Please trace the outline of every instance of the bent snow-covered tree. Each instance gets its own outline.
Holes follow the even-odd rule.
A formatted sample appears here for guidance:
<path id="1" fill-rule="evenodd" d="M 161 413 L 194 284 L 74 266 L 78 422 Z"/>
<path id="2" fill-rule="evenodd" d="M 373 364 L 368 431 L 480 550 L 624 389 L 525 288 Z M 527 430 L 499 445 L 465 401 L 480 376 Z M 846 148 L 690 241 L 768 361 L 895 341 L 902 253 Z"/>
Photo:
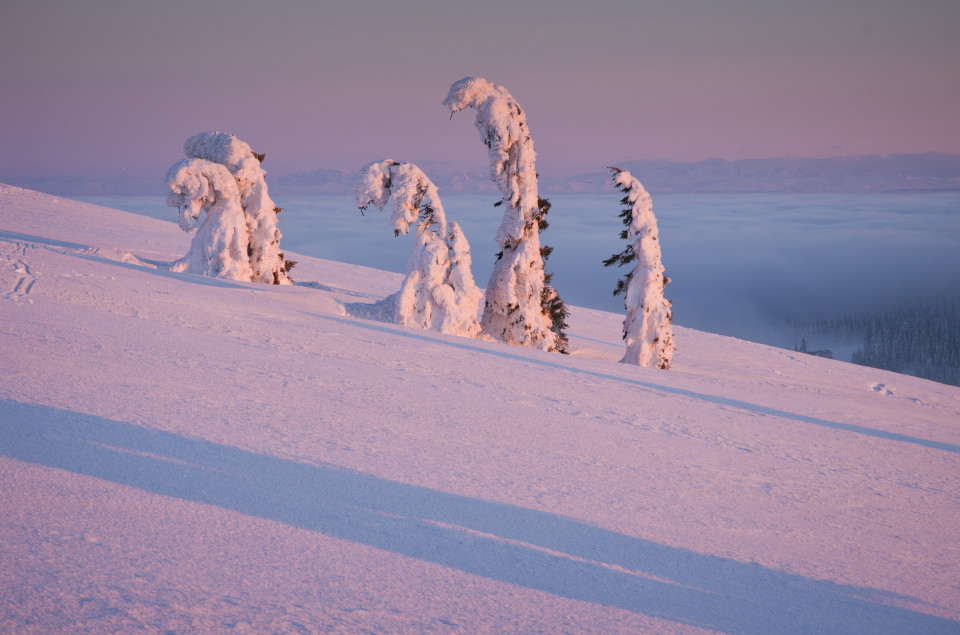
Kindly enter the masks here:
<path id="1" fill-rule="evenodd" d="M 486 290 L 486 302 L 481 323 L 484 331 L 493 337 L 507 343 L 553 351 L 566 351 L 567 339 L 563 331 L 567 310 L 556 291 L 550 286 L 543 262 L 551 250 L 540 245 L 539 234 L 546 226 L 545 216 L 550 204 L 538 196 L 535 151 L 523 111 L 505 88 L 481 78 L 467 77 L 453 84 L 443 102 L 453 113 L 466 108 L 477 109 L 476 126 L 488 151 L 491 167 L 491 176 L 503 198 L 498 204 L 505 207 L 503 218 L 495 239 L 501 248 Z"/>
<path id="2" fill-rule="evenodd" d="M 169 169 L 166 180 L 170 189 L 168 204 L 180 208 L 179 225 L 185 232 L 194 229 L 202 215 L 203 219 L 186 255 L 171 265 L 171 270 L 236 280 L 249 281 L 253 275 L 248 256 L 249 243 L 247 226 L 236 181 L 226 167 L 203 159 L 183 159 Z"/>
<path id="3" fill-rule="evenodd" d="M 635 268 L 618 282 L 614 295 L 625 292 L 626 315 L 623 334 L 627 349 L 620 362 L 664 369 L 669 369 L 675 348 L 672 326 L 671 302 L 664 298 L 664 289 L 669 280 L 664 274 L 656 219 L 653 213 L 651 199 L 641 183 L 628 172 L 610 167 L 616 187 L 625 195 L 620 202 L 626 206 L 619 215 L 626 227 L 621 233 L 621 238 L 630 242 L 623 251 L 602 262 L 606 266 L 622 266 L 636 262 Z"/>
<path id="4" fill-rule="evenodd" d="M 286 260 L 279 248 L 280 235 L 277 216 L 281 211 L 269 197 L 265 177 L 266 173 L 261 166 L 264 155 L 254 153 L 248 144 L 231 134 L 216 132 L 204 132 L 191 137 L 184 143 L 184 152 L 188 159 L 202 160 L 225 167 L 235 181 L 247 233 L 247 260 L 251 274 L 244 280 L 275 284 L 293 284 L 288 273 L 295 263 Z M 171 206 L 176 197 L 171 195 Z M 168 184 L 173 190 L 173 184 L 168 180 Z M 200 239 L 200 232 L 194 240 Z"/>
<path id="5" fill-rule="evenodd" d="M 396 235 L 406 234 L 412 224 L 417 223 L 415 246 L 408 263 L 408 272 L 399 292 L 384 302 L 393 305 L 393 315 L 395 323 L 475 338 L 481 333 L 477 315 L 482 294 L 476 286 L 472 274 L 469 244 L 456 222 L 448 223 L 435 185 L 416 165 L 388 160 L 373 163 L 360 172 L 354 191 L 355 204 L 362 210 L 371 204 L 382 211 L 391 196 L 393 200 L 391 220 Z"/>

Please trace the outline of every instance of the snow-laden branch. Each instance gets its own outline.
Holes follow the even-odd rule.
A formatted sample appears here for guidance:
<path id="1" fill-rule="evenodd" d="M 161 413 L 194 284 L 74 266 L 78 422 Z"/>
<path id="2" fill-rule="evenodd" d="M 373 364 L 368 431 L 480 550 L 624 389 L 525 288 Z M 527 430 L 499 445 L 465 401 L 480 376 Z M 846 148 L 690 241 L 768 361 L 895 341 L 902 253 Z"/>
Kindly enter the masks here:
<path id="1" fill-rule="evenodd" d="M 436 231 L 441 235 L 446 235 L 447 229 L 445 213 L 435 184 L 414 164 L 388 159 L 371 164 L 362 170 L 354 187 L 354 202 L 362 210 L 372 204 L 381 212 L 392 195 L 393 203 L 391 219 L 396 234 L 406 234 L 409 228 L 425 210 L 432 218 L 432 222 L 436 224 Z"/>
<path id="2" fill-rule="evenodd" d="M 202 132 L 191 137 L 186 140 L 183 147 L 184 152 L 187 157 L 204 159 L 225 166 L 233 174 L 242 171 L 245 166 L 250 169 L 249 161 L 253 159 L 259 167 L 260 161 L 247 143 L 241 140 L 232 134 L 219 132 Z"/>
<path id="3" fill-rule="evenodd" d="M 625 306 L 624 337 L 627 349 L 621 362 L 665 369 L 669 369 L 675 348 L 672 326 L 671 302 L 664 298 L 664 289 L 669 280 L 664 274 L 664 268 L 662 264 L 657 222 L 652 210 L 652 200 L 642 184 L 627 171 L 611 168 L 615 185 L 625 195 L 621 202 L 628 207 L 619 214 L 626 228 L 623 235 L 629 244 L 625 250 L 604 261 L 605 266 L 621 266 L 635 262 L 636 266 L 624 279 L 620 280 L 614 294 L 626 291 Z"/>
<path id="4" fill-rule="evenodd" d="M 535 164 L 536 155 L 524 112 L 505 88 L 478 77 L 467 77 L 453 84 L 443 104 L 449 107 L 452 114 L 466 108 L 473 108 L 477 111 L 475 124 L 488 151 L 491 179 L 497 186 L 507 207 L 496 240 L 502 247 L 509 242 L 517 243 L 534 227 L 538 209 L 537 177 Z"/>
<path id="5" fill-rule="evenodd" d="M 471 271 L 472 262 L 468 243 L 459 226 L 455 222 L 448 223 L 435 185 L 415 164 L 388 160 L 372 163 L 361 171 L 354 189 L 354 202 L 361 210 L 372 204 L 381 212 L 392 196 L 393 202 L 391 220 L 395 235 L 406 234 L 411 225 L 417 221 L 416 243 L 408 263 L 408 273 L 398 293 L 384 301 L 393 304 L 393 318 L 396 323 L 476 338 L 480 333 L 477 315 L 482 294 L 476 286 Z"/>

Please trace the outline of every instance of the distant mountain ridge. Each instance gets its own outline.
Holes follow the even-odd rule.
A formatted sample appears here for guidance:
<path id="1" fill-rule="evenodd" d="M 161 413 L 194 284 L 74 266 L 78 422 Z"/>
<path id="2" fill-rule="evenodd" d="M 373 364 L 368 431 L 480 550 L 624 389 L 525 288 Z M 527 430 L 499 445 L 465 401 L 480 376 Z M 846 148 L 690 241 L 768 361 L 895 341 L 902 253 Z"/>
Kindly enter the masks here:
<path id="1" fill-rule="evenodd" d="M 302 195 L 319 194 L 351 194 L 358 173 L 332 169 L 318 169 L 310 171 L 300 171 L 280 177 L 269 182 L 271 192 L 283 194 L 298 194 Z M 448 193 L 479 193 L 496 192 L 496 186 L 490 180 L 486 171 L 460 171 L 442 167 L 424 168 L 425 172 L 440 187 L 441 191 Z"/>
<path id="2" fill-rule="evenodd" d="M 870 192 L 960 190 L 960 155 L 925 153 L 878 156 L 849 156 L 821 159 L 797 158 L 747 159 L 730 161 L 714 159 L 691 163 L 651 160 L 626 161 L 616 166 L 630 171 L 652 192 L 699 193 L 864 193 Z M 609 178 L 605 172 L 564 179 L 562 186 L 571 191 L 590 191 Z"/>
<path id="3" fill-rule="evenodd" d="M 318 194 L 342 194 L 352 192 L 353 187 L 356 177 L 354 173 L 332 169 L 318 169 L 310 171 L 299 171 L 267 181 L 272 190 L 290 193 Z"/>
<path id="4" fill-rule="evenodd" d="M 847 156 L 822 159 L 800 158 L 745 159 L 735 160 L 712 159 L 691 163 L 662 160 L 632 160 L 619 163 L 617 167 L 631 171 L 652 193 L 869 193 L 893 191 L 960 191 L 960 155 L 936 153 L 876 156 Z M 273 191 L 289 194 L 350 194 L 355 177 L 353 173 L 338 170 L 323 169 L 288 174 L 270 182 Z M 426 171 L 442 192 L 464 194 L 493 193 L 497 190 L 485 171 L 451 170 L 436 166 Z M 609 171 L 596 172 L 560 178 L 540 173 L 540 188 L 543 193 L 602 193 L 611 190 Z"/>
<path id="5" fill-rule="evenodd" d="M 631 160 L 617 163 L 617 167 L 632 172 L 651 193 L 854 193 L 944 191 L 960 191 L 960 154 L 928 153 L 873 156 L 844 156 L 821 159 L 811 158 L 781 158 L 728 160 L 712 159 L 691 163 L 662 160 Z M 163 192 L 162 175 L 156 178 L 134 177 L 103 179 L 64 177 L 44 177 L 6 180 L 0 174 L 0 181 L 57 195 L 159 194 Z M 318 169 L 310 171 L 300 171 L 267 179 L 273 193 L 292 195 L 351 194 L 356 176 L 356 172 L 334 169 Z M 485 170 L 466 171 L 447 168 L 437 164 L 426 169 L 428 175 L 440 188 L 441 192 L 462 194 L 495 193 L 496 189 Z M 611 191 L 609 172 L 600 168 L 595 172 L 565 177 L 553 177 L 547 173 L 540 173 L 540 189 L 545 195 L 567 193 L 602 193 Z"/>

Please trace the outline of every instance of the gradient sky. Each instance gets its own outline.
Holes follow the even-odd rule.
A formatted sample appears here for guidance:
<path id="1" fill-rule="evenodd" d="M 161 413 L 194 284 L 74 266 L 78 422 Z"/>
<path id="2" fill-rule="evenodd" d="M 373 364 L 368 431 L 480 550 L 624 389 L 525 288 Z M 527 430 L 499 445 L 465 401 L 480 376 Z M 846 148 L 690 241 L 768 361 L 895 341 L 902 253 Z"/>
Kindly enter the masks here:
<path id="1" fill-rule="evenodd" d="M 352 170 L 386 156 L 430 166 L 434 161 L 484 169 L 486 158 L 469 111 L 450 118 L 441 103 L 451 83 L 473 74 L 506 86 L 526 110 L 538 155 L 538 171 L 556 176 L 598 170 L 613 162 L 641 158 L 691 161 L 709 158 L 811 157 L 933 151 L 960 153 L 960 7 L 958 0 L 656 0 L 525 1 L 517 0 L 272 1 L 2 0 L 0 20 L 0 176 L 161 176 L 180 157 L 183 140 L 202 130 L 231 131 L 268 156 L 264 167 L 274 175 L 323 167 Z"/>

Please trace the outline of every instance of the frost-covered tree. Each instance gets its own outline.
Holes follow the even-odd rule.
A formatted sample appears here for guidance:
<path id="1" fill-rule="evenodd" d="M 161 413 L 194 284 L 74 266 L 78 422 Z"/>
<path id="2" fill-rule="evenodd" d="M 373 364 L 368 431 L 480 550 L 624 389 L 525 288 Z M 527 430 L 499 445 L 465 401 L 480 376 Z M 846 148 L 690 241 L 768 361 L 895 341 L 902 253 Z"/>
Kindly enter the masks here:
<path id="1" fill-rule="evenodd" d="M 204 132 L 191 137 L 184 143 L 184 152 L 188 159 L 202 160 L 223 166 L 234 178 L 247 231 L 247 259 L 251 273 L 245 280 L 275 284 L 293 284 L 288 273 L 294 262 L 286 260 L 279 248 L 280 235 L 277 216 L 282 210 L 270 199 L 265 179 L 266 172 L 260 167 L 265 155 L 254 153 L 248 144 L 231 134 L 218 132 Z M 171 195 L 171 205 L 175 205 L 176 195 Z M 172 190 L 174 186 L 168 179 L 168 184 Z M 195 241 L 202 237 L 199 231 Z"/>
<path id="2" fill-rule="evenodd" d="M 236 280 L 249 281 L 253 275 L 248 256 L 249 245 L 248 230 L 236 180 L 226 167 L 205 159 L 183 159 L 169 169 L 166 180 L 170 189 L 168 204 L 180 208 L 179 225 L 185 232 L 194 229 L 202 215 L 203 220 L 192 242 L 190 250 L 185 256 L 171 265 L 171 270 Z"/>
<path id="3" fill-rule="evenodd" d="M 476 338 L 480 333 L 477 316 L 482 295 L 472 276 L 469 244 L 456 222 L 448 223 L 435 185 L 416 165 L 388 160 L 372 163 L 361 171 L 354 192 L 355 203 L 362 210 L 371 204 L 382 211 L 392 196 L 393 202 L 391 220 L 396 235 L 406 234 L 411 225 L 416 224 L 416 243 L 408 263 L 408 272 L 399 292 L 384 301 L 393 305 L 393 318 L 396 323 Z"/>
<path id="4" fill-rule="evenodd" d="M 535 153 L 524 112 L 505 88 L 481 78 L 467 77 L 453 84 L 443 102 L 453 113 L 466 108 L 477 109 L 476 126 L 488 151 L 491 168 L 491 176 L 503 198 L 496 204 L 505 206 L 503 218 L 495 239 L 501 248 L 486 290 L 486 302 L 481 323 L 484 331 L 499 340 L 507 343 L 553 351 L 566 351 L 566 337 L 564 333 L 566 308 L 545 277 L 544 259 L 550 250 L 540 245 L 539 234 L 546 226 L 545 217 L 549 204 L 538 195 Z"/>
<path id="5" fill-rule="evenodd" d="M 672 326 L 671 303 L 663 297 L 664 287 L 670 280 L 664 275 L 656 219 L 653 213 L 651 199 L 641 183 L 628 172 L 610 167 L 616 188 L 624 194 L 621 203 L 626 206 L 619 215 L 626 227 L 619 235 L 630 243 L 624 250 L 603 261 L 604 266 L 622 266 L 636 262 L 635 268 L 617 283 L 614 296 L 625 292 L 626 315 L 623 334 L 627 349 L 620 362 L 664 369 L 669 369 L 675 348 Z"/>

